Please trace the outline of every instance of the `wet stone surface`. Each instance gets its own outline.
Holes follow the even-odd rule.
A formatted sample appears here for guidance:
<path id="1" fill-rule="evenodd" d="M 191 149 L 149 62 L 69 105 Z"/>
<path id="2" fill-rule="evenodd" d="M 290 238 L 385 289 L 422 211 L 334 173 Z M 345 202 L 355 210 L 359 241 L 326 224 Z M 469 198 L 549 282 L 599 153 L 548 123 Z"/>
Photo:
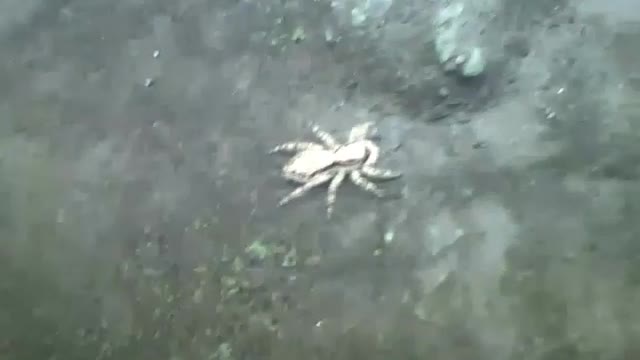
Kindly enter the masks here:
<path id="1" fill-rule="evenodd" d="M 440 359 L 624 359 L 640 354 L 637 305 L 639 287 L 640 137 L 636 54 L 640 32 L 630 19 L 593 2 L 550 1 L 465 1 L 464 46 L 483 48 L 484 69 L 473 78 L 447 71 L 436 53 L 439 1 L 395 0 L 314 2 L 306 1 L 10 1 L 0 4 L 0 108 L 0 302 L 0 359 L 354 359 L 426 358 Z M 273 146 L 292 139 L 313 140 L 309 125 L 314 122 L 344 142 L 350 128 L 364 121 L 374 121 L 379 131 L 380 167 L 402 171 L 404 177 L 380 185 L 397 196 L 380 200 L 346 182 L 338 191 L 333 218 L 326 219 L 326 186 L 280 208 L 276 204 L 294 187 L 280 176 L 282 160 L 267 153 Z"/>

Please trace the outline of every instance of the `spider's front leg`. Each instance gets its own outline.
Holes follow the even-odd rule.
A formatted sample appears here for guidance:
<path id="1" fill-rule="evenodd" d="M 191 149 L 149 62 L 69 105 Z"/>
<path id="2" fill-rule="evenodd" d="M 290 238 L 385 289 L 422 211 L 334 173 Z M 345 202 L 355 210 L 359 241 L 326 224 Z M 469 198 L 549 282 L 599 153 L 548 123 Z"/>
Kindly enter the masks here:
<path id="1" fill-rule="evenodd" d="M 370 178 L 380 180 L 390 180 L 398 178 L 402 176 L 402 173 L 389 170 L 385 169 L 377 168 L 370 166 L 365 165 L 360 169 L 362 174 Z"/>
<path id="2" fill-rule="evenodd" d="M 288 142 L 277 146 L 273 148 L 269 152 L 269 154 L 272 154 L 281 152 L 288 153 L 304 151 L 309 150 L 323 150 L 322 146 L 318 144 L 310 142 Z"/>
<path id="3" fill-rule="evenodd" d="M 373 121 L 368 121 L 357 125 L 352 128 L 349 134 L 348 139 L 348 143 L 359 141 L 361 141 L 374 136 L 377 136 L 377 130 Z"/>
<path id="4" fill-rule="evenodd" d="M 361 188 L 366 191 L 374 194 L 380 198 L 385 197 L 385 192 L 383 191 L 374 184 L 363 177 L 361 172 L 356 170 L 349 173 L 350 179 L 353 183 Z"/>
<path id="5" fill-rule="evenodd" d="M 383 180 L 389 180 L 397 178 L 402 176 L 401 173 L 375 167 L 380 155 L 380 148 L 376 144 L 371 141 L 366 140 L 364 144 L 368 154 L 366 159 L 363 164 L 361 170 L 362 174 L 366 176 L 374 179 Z"/>
<path id="6" fill-rule="evenodd" d="M 368 140 L 363 141 L 363 142 L 368 154 L 366 159 L 364 163 L 364 166 L 371 167 L 377 162 L 380 156 L 380 148 L 373 142 L 369 140 Z"/>

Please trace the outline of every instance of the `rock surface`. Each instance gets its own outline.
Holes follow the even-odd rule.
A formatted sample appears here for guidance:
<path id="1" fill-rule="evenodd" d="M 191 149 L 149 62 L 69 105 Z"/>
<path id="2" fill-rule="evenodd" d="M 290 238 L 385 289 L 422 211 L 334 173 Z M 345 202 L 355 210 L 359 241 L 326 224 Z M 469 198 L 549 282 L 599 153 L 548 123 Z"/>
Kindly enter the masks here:
<path id="1" fill-rule="evenodd" d="M 633 300 L 640 296 L 638 253 L 640 197 L 640 136 L 637 76 L 640 31 L 629 23 L 631 14 L 640 14 L 637 2 L 618 0 L 626 14 L 594 1 L 464 0 L 465 35 L 446 47 L 434 25 L 445 1 L 412 0 L 261 1 L 15 0 L 0 3 L 0 108 L 0 300 L 0 359 L 355 359 L 619 359 L 637 356 L 640 315 Z M 383 185 L 398 198 L 380 201 L 346 184 L 339 192 L 333 220 L 324 218 L 325 194 L 320 190 L 282 208 L 275 205 L 292 187 L 277 174 L 281 160 L 266 153 L 275 143 L 309 137 L 309 121 L 342 136 L 355 124 L 368 119 L 377 122 L 383 151 L 381 165 L 404 172 L 404 179 Z M 443 70 L 442 62 L 464 54 L 453 75 Z M 354 26 L 352 14 L 357 7 L 363 16 Z"/>

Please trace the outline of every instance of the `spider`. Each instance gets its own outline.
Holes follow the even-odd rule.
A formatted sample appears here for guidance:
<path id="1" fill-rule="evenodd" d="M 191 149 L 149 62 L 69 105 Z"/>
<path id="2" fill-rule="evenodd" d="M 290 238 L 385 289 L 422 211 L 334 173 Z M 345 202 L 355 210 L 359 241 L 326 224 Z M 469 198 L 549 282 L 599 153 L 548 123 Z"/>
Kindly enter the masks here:
<path id="1" fill-rule="evenodd" d="M 389 170 L 374 167 L 380 156 L 380 148 L 369 138 L 375 134 L 374 122 L 366 122 L 355 126 L 351 129 L 346 143 L 340 143 L 333 136 L 314 125 L 311 129 L 320 143 L 297 141 L 284 143 L 273 148 L 269 153 L 277 153 L 282 152 L 296 154 L 282 167 L 282 177 L 302 185 L 297 188 L 280 200 L 279 206 L 283 206 L 291 201 L 304 195 L 313 188 L 329 182 L 327 200 L 327 217 L 331 218 L 336 200 L 337 190 L 347 177 L 356 185 L 368 192 L 372 193 L 379 197 L 384 197 L 384 192 L 368 179 L 375 180 L 391 180 L 403 175 Z"/>

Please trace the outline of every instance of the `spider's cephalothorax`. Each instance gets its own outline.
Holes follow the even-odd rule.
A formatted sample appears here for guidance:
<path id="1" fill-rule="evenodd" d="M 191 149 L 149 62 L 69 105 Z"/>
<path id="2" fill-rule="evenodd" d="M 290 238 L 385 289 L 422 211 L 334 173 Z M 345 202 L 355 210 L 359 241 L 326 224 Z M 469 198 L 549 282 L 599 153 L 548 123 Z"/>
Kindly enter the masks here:
<path id="1" fill-rule="evenodd" d="M 352 128 L 346 143 L 341 144 L 331 135 L 315 126 L 311 127 L 314 134 L 321 143 L 307 142 L 290 142 L 282 144 L 272 149 L 270 153 L 283 152 L 296 153 L 283 167 L 282 172 L 283 177 L 298 183 L 303 184 L 279 201 L 283 205 L 294 199 L 302 196 L 314 187 L 330 182 L 327 199 L 327 216 L 331 218 L 338 188 L 347 176 L 355 184 L 367 191 L 382 197 L 383 193 L 376 185 L 366 179 L 388 180 L 400 177 L 400 173 L 374 167 L 380 155 L 380 148 L 368 137 L 374 134 L 375 129 L 372 122 L 366 122 Z"/>

